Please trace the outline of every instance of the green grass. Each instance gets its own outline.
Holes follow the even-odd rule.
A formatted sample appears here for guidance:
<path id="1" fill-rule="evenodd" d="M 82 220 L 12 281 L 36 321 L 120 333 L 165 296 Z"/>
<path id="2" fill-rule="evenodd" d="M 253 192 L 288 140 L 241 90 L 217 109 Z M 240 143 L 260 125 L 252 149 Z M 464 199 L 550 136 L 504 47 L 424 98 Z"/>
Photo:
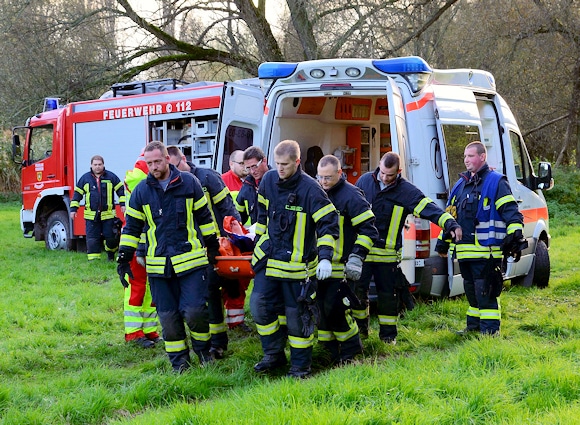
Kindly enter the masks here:
<path id="1" fill-rule="evenodd" d="M 0 341 L 0 424 L 15 424 L 399 424 L 580 424 L 580 278 L 575 254 L 580 248 L 580 227 L 552 223 L 553 237 L 551 246 L 552 276 L 548 289 L 511 287 L 502 296 L 502 337 L 457 337 L 452 331 L 463 327 L 467 304 L 464 298 L 421 302 L 401 320 L 398 346 L 387 346 L 378 341 L 376 320 L 365 346 L 365 355 L 356 365 L 328 370 L 324 353 L 316 346 L 314 353 L 314 377 L 305 381 L 291 381 L 280 373 L 273 376 L 256 376 L 251 366 L 262 357 L 257 335 L 246 337 L 232 333 L 229 356 L 208 368 L 195 367 L 184 375 L 174 375 L 161 347 L 145 351 L 124 343 L 122 316 L 122 288 L 115 274 L 115 264 L 87 262 L 84 253 L 48 252 L 41 243 L 23 239 L 19 227 L 17 202 L 0 203 L 0 285 L 3 337 Z"/>

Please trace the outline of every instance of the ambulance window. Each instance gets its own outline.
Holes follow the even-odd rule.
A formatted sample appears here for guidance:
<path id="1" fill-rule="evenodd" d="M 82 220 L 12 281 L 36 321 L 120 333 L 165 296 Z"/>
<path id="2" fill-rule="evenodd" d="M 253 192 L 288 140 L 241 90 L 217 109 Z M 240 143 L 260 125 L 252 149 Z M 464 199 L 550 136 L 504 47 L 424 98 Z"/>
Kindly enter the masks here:
<path id="1" fill-rule="evenodd" d="M 222 165 L 222 173 L 229 171 L 229 157 L 232 152 L 236 150 L 244 150 L 253 145 L 253 130 L 248 128 L 241 127 L 233 125 L 229 125 L 226 130 L 223 162 Z"/>
<path id="2" fill-rule="evenodd" d="M 510 131 L 510 138 L 512 149 L 515 171 L 516 178 L 523 184 L 529 187 L 529 181 L 531 174 L 531 164 L 528 156 L 527 151 L 519 135 L 515 133 Z"/>
<path id="3" fill-rule="evenodd" d="M 34 163 L 52 156 L 53 142 L 53 125 L 48 125 L 50 126 L 38 127 L 31 129 L 28 156 L 28 164 L 32 164 Z"/>
<path id="4" fill-rule="evenodd" d="M 479 130 L 477 126 L 465 125 L 446 124 L 442 126 L 446 150 L 449 180 L 452 185 L 457 179 L 459 174 L 465 170 L 464 161 L 464 151 L 466 146 L 471 142 L 480 140 Z"/>

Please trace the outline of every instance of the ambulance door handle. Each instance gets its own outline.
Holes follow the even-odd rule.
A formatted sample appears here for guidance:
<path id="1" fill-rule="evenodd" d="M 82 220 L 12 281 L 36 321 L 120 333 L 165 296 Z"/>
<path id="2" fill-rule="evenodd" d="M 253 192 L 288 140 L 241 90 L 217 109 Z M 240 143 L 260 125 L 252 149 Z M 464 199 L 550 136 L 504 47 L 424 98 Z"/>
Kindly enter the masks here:
<path id="1" fill-rule="evenodd" d="M 523 203 L 524 202 L 522 198 L 519 198 L 515 201 L 518 203 Z"/>
<path id="2" fill-rule="evenodd" d="M 51 179 L 56 177 L 56 176 L 55 174 L 51 174 L 46 176 L 48 177 L 46 178 Z"/>

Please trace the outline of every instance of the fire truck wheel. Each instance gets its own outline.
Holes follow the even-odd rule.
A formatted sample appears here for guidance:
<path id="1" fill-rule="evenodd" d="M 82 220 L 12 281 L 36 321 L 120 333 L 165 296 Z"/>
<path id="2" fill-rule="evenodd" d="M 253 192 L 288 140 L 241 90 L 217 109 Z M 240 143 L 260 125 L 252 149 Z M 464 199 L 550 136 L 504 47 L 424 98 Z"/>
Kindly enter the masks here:
<path id="1" fill-rule="evenodd" d="M 72 246 L 71 238 L 69 237 L 70 233 L 70 222 L 66 212 L 64 211 L 54 211 L 49 217 L 47 221 L 47 228 L 45 234 L 45 240 L 47 249 L 52 250 L 71 250 Z"/>

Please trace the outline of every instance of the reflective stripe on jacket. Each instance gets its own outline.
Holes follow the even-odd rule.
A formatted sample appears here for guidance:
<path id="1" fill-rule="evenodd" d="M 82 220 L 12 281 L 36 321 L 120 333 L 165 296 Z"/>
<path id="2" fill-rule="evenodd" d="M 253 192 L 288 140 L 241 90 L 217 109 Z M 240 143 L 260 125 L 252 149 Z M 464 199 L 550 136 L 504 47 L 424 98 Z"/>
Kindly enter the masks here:
<path id="1" fill-rule="evenodd" d="M 134 251 L 137 247 L 141 230 L 146 229 L 147 249 L 146 258 L 148 275 L 160 277 L 170 277 L 172 267 L 177 275 L 184 274 L 198 267 L 207 266 L 208 262 L 202 238 L 216 236 L 215 226 L 208 208 L 206 198 L 198 180 L 191 173 L 182 173 L 170 164 L 170 181 L 165 191 L 154 177 L 150 173 L 146 179 L 138 184 L 132 192 L 126 214 L 126 224 L 122 232 L 120 250 Z"/>
<path id="2" fill-rule="evenodd" d="M 375 224 L 379 233 L 379 238 L 367 257 L 367 261 L 374 262 L 393 262 L 400 261 L 400 250 L 402 246 L 402 230 L 408 213 L 426 219 L 447 230 L 458 225 L 451 215 L 440 208 L 429 198 L 424 195 L 419 189 L 400 175 L 398 175 L 394 183 L 381 190 L 378 175 L 379 171 L 378 167 L 375 171 L 366 173 L 357 181 L 356 186 L 363 190 L 367 201 L 371 204 L 372 210 L 376 217 Z"/>
<path id="3" fill-rule="evenodd" d="M 378 238 L 378 232 L 375 226 L 375 216 L 372 211 L 370 205 L 365 198 L 361 190 L 342 178 L 337 184 L 327 191 L 328 196 L 336 208 L 339 214 L 339 237 L 336 241 L 332 263 L 332 278 L 344 278 L 344 265 L 351 253 L 361 256 L 364 260 Z"/>
<path id="4" fill-rule="evenodd" d="M 259 252 L 254 251 L 253 265 L 261 259 L 257 253 L 261 252 L 267 257 L 266 275 L 277 278 L 299 280 L 304 279 L 306 275 L 313 276 L 319 259 L 332 260 L 335 240 L 339 235 L 339 221 L 337 211 L 320 185 L 299 168 L 294 175 L 286 180 L 281 180 L 275 170 L 267 172 L 260 183 L 258 195 L 258 213 L 256 233 L 260 238 L 258 244 Z M 269 239 L 267 252 L 262 252 L 263 242 Z"/>
<path id="5" fill-rule="evenodd" d="M 76 212 L 80 205 L 80 201 L 85 197 L 85 203 L 84 218 L 87 220 L 95 220 L 96 215 L 100 211 L 100 218 L 103 220 L 115 218 L 114 203 L 114 193 L 116 192 L 119 198 L 119 204 L 124 207 L 125 201 L 124 186 L 118 176 L 111 172 L 105 170 L 100 177 L 96 177 L 91 171 L 81 176 L 75 188 L 73 198 L 70 204 L 70 208 L 71 212 Z"/>

